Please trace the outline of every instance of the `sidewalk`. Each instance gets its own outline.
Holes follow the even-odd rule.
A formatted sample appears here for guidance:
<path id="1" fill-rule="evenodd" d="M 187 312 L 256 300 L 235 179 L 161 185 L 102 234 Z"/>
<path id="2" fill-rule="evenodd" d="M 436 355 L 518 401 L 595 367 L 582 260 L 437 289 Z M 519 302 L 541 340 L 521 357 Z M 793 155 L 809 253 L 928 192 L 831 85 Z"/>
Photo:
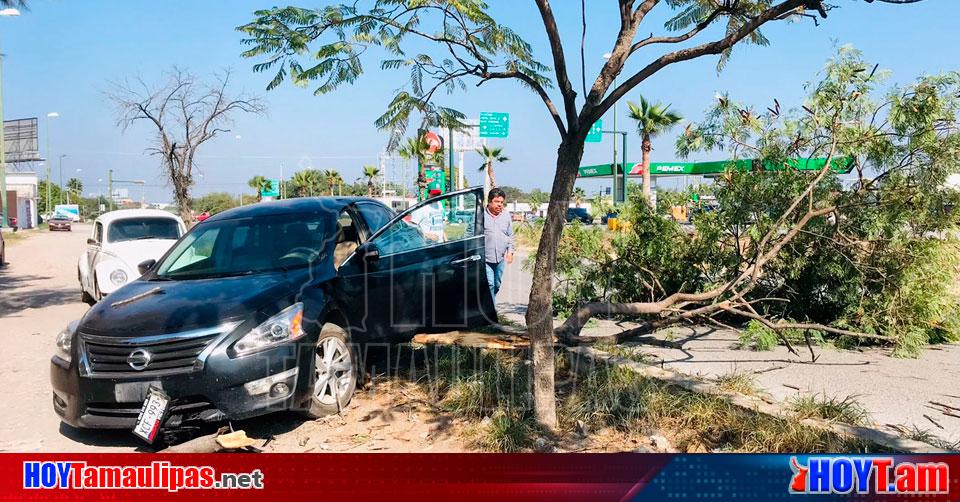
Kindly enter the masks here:
<path id="1" fill-rule="evenodd" d="M 960 443 L 960 417 L 960 411 L 947 411 L 930 401 L 960 409 L 960 344 L 932 346 L 915 359 L 891 358 L 889 349 L 870 349 L 851 351 L 817 347 L 818 361 L 811 364 L 809 353 L 804 345 L 796 347 L 801 357 L 790 354 L 784 346 L 761 352 L 738 348 L 739 334 L 733 331 L 704 326 L 666 329 L 641 338 L 669 341 L 682 348 L 664 348 L 637 341 L 626 343 L 666 368 L 687 374 L 711 379 L 736 372 L 752 374 L 762 392 L 781 402 L 789 401 L 801 394 L 821 394 L 831 397 L 853 396 L 868 412 L 877 425 L 891 432 L 897 432 L 888 425 L 897 425 L 924 430 L 950 443 Z M 521 267 L 522 257 L 507 267 L 497 305 L 500 316 L 523 325 L 532 276 Z M 585 336 L 617 333 L 632 328 L 634 324 L 599 320 L 582 331 Z"/>

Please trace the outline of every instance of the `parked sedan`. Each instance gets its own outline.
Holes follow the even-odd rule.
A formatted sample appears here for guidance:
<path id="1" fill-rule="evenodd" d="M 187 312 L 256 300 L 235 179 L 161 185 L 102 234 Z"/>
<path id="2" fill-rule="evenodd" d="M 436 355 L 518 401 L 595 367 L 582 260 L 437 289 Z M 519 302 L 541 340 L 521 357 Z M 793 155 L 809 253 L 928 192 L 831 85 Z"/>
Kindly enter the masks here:
<path id="1" fill-rule="evenodd" d="M 51 219 L 48 223 L 48 227 L 50 231 L 72 231 L 72 221 L 68 218 L 64 216 L 58 215 Z"/>
<path id="2" fill-rule="evenodd" d="M 586 208 L 568 208 L 566 215 L 566 220 L 568 223 L 572 222 L 576 220 L 588 225 L 593 223 L 593 219 L 590 215 Z"/>
<path id="3" fill-rule="evenodd" d="M 364 198 L 301 198 L 242 207 L 222 212 L 197 225 L 160 259 L 142 263 L 143 276 L 116 291 L 60 333 L 51 366 L 54 411 L 69 425 L 90 428 L 134 428 L 138 431 L 172 430 L 179 424 L 250 417 L 281 410 L 298 410 L 313 418 L 336 412 L 351 401 L 360 369 L 356 343 L 406 341 L 419 331 L 445 331 L 488 324 L 497 319 L 483 266 L 482 188 L 454 192 L 424 202 L 398 215 L 378 201 Z M 426 206 L 466 208 L 459 224 L 450 211 L 442 211 L 442 240 L 429 239 L 410 215 Z M 140 415 L 141 408 L 162 411 Z"/>
<path id="4" fill-rule="evenodd" d="M 107 212 L 96 219 L 86 247 L 78 261 L 78 276 L 83 300 L 89 303 L 99 301 L 119 288 L 140 276 L 136 264 L 149 259 L 159 259 L 185 232 L 185 226 L 179 217 L 166 211 L 150 209 L 132 209 Z"/>

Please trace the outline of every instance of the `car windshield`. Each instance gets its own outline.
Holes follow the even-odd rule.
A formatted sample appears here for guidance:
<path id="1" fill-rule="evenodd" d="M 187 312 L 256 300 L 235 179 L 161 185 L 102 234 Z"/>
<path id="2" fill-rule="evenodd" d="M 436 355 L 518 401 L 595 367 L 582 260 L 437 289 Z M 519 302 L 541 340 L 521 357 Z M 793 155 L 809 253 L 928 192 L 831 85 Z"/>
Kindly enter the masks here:
<path id="1" fill-rule="evenodd" d="M 301 213 L 250 218 L 241 218 L 218 221 L 208 221 L 197 227 L 180 241 L 160 264 L 157 270 L 157 276 L 162 279 L 195 279 L 256 274 L 304 267 L 324 256 L 327 248 L 333 245 L 335 219 L 332 214 Z"/>
<path id="2" fill-rule="evenodd" d="M 114 221 L 109 225 L 107 242 L 119 242 L 148 239 L 170 239 L 175 240 L 180 237 L 180 226 L 176 219 L 162 217 L 138 217 L 134 218 L 127 218 Z"/>

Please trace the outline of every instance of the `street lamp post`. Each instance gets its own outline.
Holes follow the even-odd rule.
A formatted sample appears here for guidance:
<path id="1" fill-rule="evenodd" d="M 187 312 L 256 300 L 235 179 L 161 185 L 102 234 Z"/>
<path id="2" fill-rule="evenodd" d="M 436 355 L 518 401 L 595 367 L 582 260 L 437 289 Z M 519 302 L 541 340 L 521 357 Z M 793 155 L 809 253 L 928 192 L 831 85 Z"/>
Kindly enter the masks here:
<path id="1" fill-rule="evenodd" d="M 0 51 L 0 228 L 6 228 L 8 225 L 8 212 L 7 201 L 6 178 L 5 139 L 4 135 L 3 110 L 2 81 L 2 69 L 3 55 Z M 12 8 L 8 8 L 0 10 L 0 17 L 12 17 L 19 16 L 20 12 L 16 9 Z"/>
<path id="2" fill-rule="evenodd" d="M 48 215 L 52 214 L 50 206 L 52 201 L 51 186 L 51 182 L 52 156 L 50 148 L 50 119 L 59 117 L 59 112 L 50 112 L 45 116 L 47 117 L 46 122 L 46 179 L 47 183 L 46 190 L 46 210 Z"/>

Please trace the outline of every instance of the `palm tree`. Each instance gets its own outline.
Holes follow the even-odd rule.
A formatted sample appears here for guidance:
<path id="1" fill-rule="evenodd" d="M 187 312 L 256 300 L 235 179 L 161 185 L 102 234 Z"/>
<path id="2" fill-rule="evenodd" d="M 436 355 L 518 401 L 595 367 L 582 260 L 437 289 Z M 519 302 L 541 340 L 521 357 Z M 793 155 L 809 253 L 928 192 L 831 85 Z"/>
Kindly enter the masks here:
<path id="1" fill-rule="evenodd" d="M 416 183 L 421 197 L 426 186 L 425 167 L 428 164 L 442 165 L 443 161 L 443 149 L 430 154 L 430 146 L 421 135 L 420 137 L 408 138 L 406 142 L 397 149 L 397 154 L 403 159 L 408 161 L 415 160 L 418 165 L 417 179 Z"/>
<path id="2" fill-rule="evenodd" d="M 311 169 L 306 169 L 295 173 L 291 179 L 291 181 L 295 188 L 296 192 L 299 197 L 312 196 L 321 192 L 322 182 L 321 175 L 318 171 Z"/>
<path id="3" fill-rule="evenodd" d="M 367 178 L 368 197 L 373 195 L 372 194 L 374 186 L 374 179 L 380 175 L 380 170 L 375 166 L 363 166 L 363 176 Z"/>
<path id="4" fill-rule="evenodd" d="M 83 190 L 83 185 L 82 181 L 76 178 L 70 178 L 67 183 L 68 197 L 68 203 L 70 200 L 69 196 L 71 193 L 76 200 L 76 203 L 80 201 Z"/>
<path id="5" fill-rule="evenodd" d="M 587 196 L 587 195 L 584 189 L 580 187 L 575 187 L 572 193 L 575 202 L 575 206 L 579 208 L 582 202 Z"/>
<path id="6" fill-rule="evenodd" d="M 629 117 L 637 122 L 637 130 L 642 139 L 642 158 L 643 194 L 649 202 L 651 194 L 650 162 L 649 158 L 652 147 L 651 139 L 665 132 L 682 120 L 681 116 L 668 110 L 670 106 L 659 103 L 651 103 L 641 96 L 639 106 L 628 101 Z"/>
<path id="7" fill-rule="evenodd" d="M 339 173 L 335 170 L 324 170 L 321 176 L 325 179 L 330 191 L 330 196 L 334 195 L 334 187 L 338 185 L 342 184 L 343 180 Z"/>
<path id="8" fill-rule="evenodd" d="M 262 192 L 269 191 L 272 187 L 272 182 L 268 179 L 260 175 L 256 175 L 248 181 L 248 186 L 256 191 L 257 202 L 262 202 Z"/>
<path id="9" fill-rule="evenodd" d="M 491 187 L 497 187 L 493 168 L 495 163 L 501 163 L 509 160 L 510 159 L 502 154 L 502 148 L 490 148 L 485 145 L 480 149 L 476 150 L 479 155 L 484 158 L 484 164 L 478 169 L 483 172 L 486 168 Z"/>

